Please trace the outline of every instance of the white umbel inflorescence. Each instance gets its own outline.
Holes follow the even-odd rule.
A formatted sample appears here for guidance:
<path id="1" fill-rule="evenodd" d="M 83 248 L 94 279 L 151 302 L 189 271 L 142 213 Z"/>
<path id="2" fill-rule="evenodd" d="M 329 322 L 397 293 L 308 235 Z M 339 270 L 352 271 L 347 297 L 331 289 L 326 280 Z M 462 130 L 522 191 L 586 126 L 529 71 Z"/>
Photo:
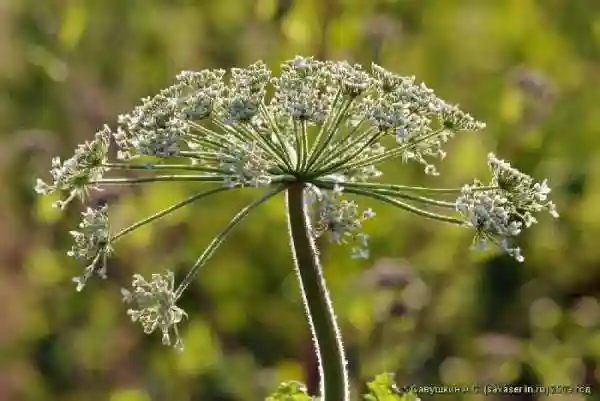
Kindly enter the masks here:
<path id="1" fill-rule="evenodd" d="M 39 194 L 67 194 L 54 205 L 63 208 L 75 198 L 84 199 L 89 190 L 98 190 L 104 185 L 137 184 L 158 181 L 179 181 L 216 184 L 220 187 L 179 203 L 125 229 L 114 235 L 110 233 L 106 206 L 85 209 L 79 229 L 71 231 L 75 243 L 69 254 L 90 264 L 75 280 L 80 291 L 93 274 L 106 276 L 106 260 L 118 238 L 202 197 L 235 188 L 275 187 L 274 194 L 290 185 L 301 185 L 315 221 L 313 235 L 318 236 L 328 233 L 334 242 L 352 244 L 352 258 L 369 257 L 368 235 L 363 232 L 363 223 L 376 215 L 371 209 L 360 211 L 357 203 L 345 196 L 367 196 L 422 216 L 473 228 L 478 246 L 492 241 L 518 260 L 523 260 L 520 249 L 512 243 L 522 230 L 536 223 L 535 213 L 546 211 L 557 217 L 555 205 L 547 199 L 550 189 L 546 180 L 538 182 L 492 154 L 487 158 L 492 177 L 486 186 L 478 181 L 461 189 L 430 191 L 426 188 L 381 183 L 384 162 L 414 161 L 422 165 L 426 174 L 437 175 L 435 160 L 445 157 L 444 145 L 459 132 L 483 130 L 485 124 L 437 96 L 434 91 L 411 76 L 401 76 L 374 64 L 369 70 L 346 61 L 324 61 L 298 56 L 281 64 L 280 73 L 275 76 L 262 60 L 243 68 L 184 71 L 177 75 L 173 84 L 142 100 L 131 112 L 120 115 L 115 129 L 104 126 L 92 140 L 79 145 L 71 157 L 52 159 L 51 183 L 38 179 L 35 188 Z M 176 327 L 185 313 L 174 304 L 181 292 L 174 290 L 173 274 L 154 275 L 149 282 L 135 275 L 133 292 L 127 292 L 127 299 L 138 305 L 129 312 L 149 332 L 160 327 L 165 343 L 171 343 L 170 330 L 175 330 L 175 345 L 180 345 Z M 427 198 L 429 193 L 459 196 L 455 201 Z M 108 162 L 111 142 L 115 145 L 116 162 Z M 456 217 L 438 213 L 439 208 L 450 210 Z M 118 171 L 129 171 L 126 176 L 114 177 Z M 225 232 L 237 224 L 236 216 Z M 190 174 L 175 174 L 183 170 Z"/>

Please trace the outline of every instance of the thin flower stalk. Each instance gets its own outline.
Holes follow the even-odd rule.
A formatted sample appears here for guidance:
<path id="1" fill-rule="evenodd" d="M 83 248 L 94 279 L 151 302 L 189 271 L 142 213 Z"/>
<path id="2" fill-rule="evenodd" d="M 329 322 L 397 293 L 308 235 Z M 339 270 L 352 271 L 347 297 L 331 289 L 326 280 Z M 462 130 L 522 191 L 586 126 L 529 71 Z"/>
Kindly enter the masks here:
<path id="1" fill-rule="evenodd" d="M 425 193 L 448 194 L 456 196 L 462 192 L 463 188 L 441 188 L 421 187 L 405 185 L 392 184 L 365 182 L 349 182 L 344 184 L 345 187 L 354 187 L 366 189 L 398 191 L 404 191 Z M 483 186 L 472 189 L 476 191 L 488 191 L 501 189 L 497 186 Z M 325 180 L 321 179 L 318 183 L 329 184 L 336 183 L 332 180 Z"/>
<path id="2" fill-rule="evenodd" d="M 343 184 L 348 193 L 354 189 L 360 191 L 370 192 L 374 194 L 384 195 L 390 197 L 410 200 L 443 208 L 455 209 L 457 203 L 440 200 L 438 200 L 422 196 L 415 195 L 394 189 L 378 188 L 369 188 L 361 187 L 360 183 L 356 184 L 352 183 Z M 329 189 L 333 189 L 337 183 L 319 180 L 312 181 L 312 183 L 320 188 Z"/>
<path id="3" fill-rule="evenodd" d="M 150 164 L 152 163 L 143 164 L 113 163 L 107 163 L 102 165 L 108 169 L 138 170 L 146 171 L 151 170 L 178 170 L 197 171 L 214 173 L 219 174 L 225 174 L 228 173 L 224 170 L 215 168 L 198 166 L 191 164 Z"/>
<path id="4" fill-rule="evenodd" d="M 465 225 L 464 221 L 458 218 L 428 211 L 412 206 L 404 202 L 398 200 L 393 197 L 382 194 L 372 191 L 363 190 L 355 188 L 346 188 L 345 192 L 353 194 L 360 195 L 378 200 L 412 213 L 426 218 L 459 225 Z"/>
<path id="5" fill-rule="evenodd" d="M 205 191 L 191 196 L 164 209 L 123 229 L 111 237 L 109 242 L 114 243 L 120 238 L 136 229 L 153 222 L 179 209 L 215 194 L 228 190 L 228 188 L 219 187 L 211 190 Z"/>
<path id="6" fill-rule="evenodd" d="M 177 298 L 179 298 L 195 277 L 200 268 L 207 262 L 221 244 L 225 241 L 226 237 L 234 227 L 238 225 L 251 211 L 267 201 L 271 198 L 285 190 L 286 186 L 280 186 L 273 189 L 265 194 L 257 200 L 245 207 L 237 213 L 227 225 L 211 242 L 205 249 L 201 256 L 197 260 L 179 286 L 175 292 Z"/>
<path id="7" fill-rule="evenodd" d="M 219 183 L 223 182 L 223 181 L 226 176 L 188 175 L 157 175 L 159 176 L 124 178 L 103 178 L 98 180 L 94 180 L 89 182 L 90 185 L 123 185 L 158 182 L 196 182 Z"/>

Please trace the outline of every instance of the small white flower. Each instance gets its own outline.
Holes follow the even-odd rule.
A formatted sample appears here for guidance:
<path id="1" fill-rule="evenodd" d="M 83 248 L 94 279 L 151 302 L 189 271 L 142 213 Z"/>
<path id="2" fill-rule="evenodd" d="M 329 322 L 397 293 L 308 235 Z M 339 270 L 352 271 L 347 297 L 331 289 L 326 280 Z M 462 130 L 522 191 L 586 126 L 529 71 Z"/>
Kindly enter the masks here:
<path id="1" fill-rule="evenodd" d="M 351 258 L 354 259 L 368 259 L 369 257 L 369 250 L 364 248 L 353 248 L 352 251 Z"/>
<path id="2" fill-rule="evenodd" d="M 548 185 L 547 180 L 548 179 L 544 179 L 541 183 L 535 183 L 533 188 L 535 192 L 535 197 L 536 197 L 538 201 L 544 201 L 547 199 L 547 195 L 551 192 L 551 190 Z"/>
<path id="3" fill-rule="evenodd" d="M 370 207 L 363 212 L 363 219 L 368 219 L 372 218 L 376 216 L 376 214 Z"/>

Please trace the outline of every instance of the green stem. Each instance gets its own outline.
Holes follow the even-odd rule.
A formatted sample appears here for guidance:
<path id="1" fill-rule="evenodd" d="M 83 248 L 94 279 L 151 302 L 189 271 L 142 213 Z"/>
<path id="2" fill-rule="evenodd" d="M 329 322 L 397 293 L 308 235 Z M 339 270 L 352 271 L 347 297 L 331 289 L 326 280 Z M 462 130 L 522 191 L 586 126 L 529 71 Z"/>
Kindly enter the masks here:
<path id="1" fill-rule="evenodd" d="M 101 166 L 106 167 L 111 169 L 134 170 L 150 171 L 155 170 L 179 170 L 198 171 L 215 173 L 226 174 L 227 172 L 218 168 L 206 167 L 188 164 L 139 164 L 117 163 L 106 163 Z"/>
<path id="2" fill-rule="evenodd" d="M 223 148 L 223 144 L 219 143 L 220 142 L 214 140 L 215 138 L 219 140 L 228 144 L 233 144 L 230 138 L 218 132 L 206 127 L 199 123 L 193 122 L 192 121 L 191 126 L 196 129 L 200 133 L 204 136 L 190 135 L 194 138 L 200 143 L 207 143 L 219 149 Z"/>
<path id="3" fill-rule="evenodd" d="M 124 178 L 105 178 L 89 182 L 93 185 L 122 185 L 142 183 L 157 182 L 163 181 L 178 182 L 196 181 L 218 183 L 224 181 L 225 176 L 189 175 L 157 175 L 159 176 L 146 177 Z"/>
<path id="4" fill-rule="evenodd" d="M 303 158 L 301 166 L 301 171 L 305 171 L 306 169 L 307 158 L 309 153 L 309 149 L 308 130 L 307 121 L 302 119 L 301 124 L 301 128 L 302 146 Z"/>
<path id="5" fill-rule="evenodd" d="M 190 158 L 198 161 L 215 163 L 217 165 L 220 160 L 220 152 L 209 151 L 195 150 L 193 151 L 181 151 L 178 155 L 179 157 Z"/>
<path id="6" fill-rule="evenodd" d="M 445 129 L 439 129 L 427 134 L 414 138 L 407 143 L 397 148 L 394 148 L 390 150 L 386 150 L 383 154 L 372 156 L 366 159 L 344 165 L 344 168 L 348 170 L 361 168 L 366 166 L 379 164 L 389 159 L 395 158 L 414 148 L 419 144 L 424 142 L 427 140 L 444 133 Z"/>
<path id="7" fill-rule="evenodd" d="M 372 188 L 368 188 L 368 191 L 378 194 L 388 196 L 394 198 L 406 199 L 423 203 L 439 207 L 454 209 L 456 208 L 456 202 L 451 202 L 438 200 L 399 191 L 396 189 Z M 334 189 L 336 184 L 332 182 L 313 180 L 312 182 L 318 187 L 328 189 Z M 340 184 L 344 187 L 355 188 L 361 189 L 359 185 L 358 187 L 352 185 L 352 183 L 347 184 Z"/>
<path id="8" fill-rule="evenodd" d="M 378 132 L 372 127 L 359 134 L 361 135 L 345 147 L 338 151 L 336 155 L 330 158 L 333 160 L 339 155 L 343 155 L 353 147 L 359 147 L 349 155 L 345 155 L 342 159 L 335 162 L 322 168 L 315 173 L 314 176 L 322 176 L 333 172 L 340 167 L 346 170 L 350 169 L 345 164 L 355 159 L 367 148 L 372 145 L 384 135 L 384 132 Z M 360 142 L 368 136 L 372 136 L 368 141 L 361 145 Z"/>
<path id="9" fill-rule="evenodd" d="M 352 102 L 352 99 L 346 99 L 340 91 L 338 91 L 332 105 L 331 110 L 327 118 L 321 127 L 313 144 L 306 167 L 306 171 L 310 171 L 313 166 L 320 164 L 319 160 L 323 155 L 334 136 L 338 133 L 338 129 L 344 117 L 347 110 Z M 324 134 L 325 136 L 323 141 L 320 140 Z"/>
<path id="10" fill-rule="evenodd" d="M 346 187 L 348 188 L 344 188 L 344 192 L 369 197 L 400 208 L 404 210 L 423 217 L 431 219 L 464 226 L 466 225 L 463 220 L 453 217 L 423 210 L 416 207 L 400 201 L 392 197 L 368 190 Z"/>
<path id="11" fill-rule="evenodd" d="M 260 134 L 260 132 L 252 125 L 247 126 L 242 123 L 234 125 L 241 131 L 246 133 L 250 141 L 256 142 L 265 152 L 269 154 L 276 160 L 279 165 L 283 165 L 288 166 L 288 162 L 289 162 L 286 158 L 285 154 L 281 153 L 281 150 L 269 139 Z"/>
<path id="12" fill-rule="evenodd" d="M 141 220 L 122 230 L 113 236 L 111 238 L 110 242 L 112 243 L 128 233 L 142 226 L 157 220 L 174 211 L 185 206 L 201 199 L 220 192 L 231 190 L 232 188 L 219 187 L 211 190 L 196 194 L 172 205 L 171 206 Z"/>
<path id="13" fill-rule="evenodd" d="M 192 281 L 199 270 L 210 258 L 216 250 L 224 241 L 229 232 L 247 216 L 254 209 L 267 201 L 271 198 L 285 189 L 285 185 L 281 185 L 269 191 L 261 197 L 239 211 L 223 230 L 215 237 L 207 247 L 183 280 L 178 287 L 175 293 L 175 298 L 179 298 Z"/>
<path id="14" fill-rule="evenodd" d="M 336 149 L 327 155 L 321 163 L 319 164 L 318 169 L 323 170 L 327 170 L 335 161 L 338 156 L 346 154 L 349 150 L 358 145 L 367 137 L 374 133 L 378 133 L 375 127 L 371 127 L 361 131 L 361 125 L 363 124 L 364 120 L 352 128 L 350 130 L 346 136 L 336 143 Z M 347 143 L 351 138 L 354 141 Z M 355 137 L 356 133 L 360 136 Z"/>
<path id="15" fill-rule="evenodd" d="M 282 133 L 276 121 L 274 120 L 273 115 L 267 108 L 264 103 L 261 103 L 259 107 L 261 115 L 266 121 L 269 125 L 271 129 L 277 140 L 278 147 L 281 153 L 284 162 L 286 166 L 289 170 L 293 170 L 292 159 L 290 151 L 287 147 Z M 273 143 L 273 140 L 268 142 Z"/>
<path id="16" fill-rule="evenodd" d="M 301 133 L 299 126 L 299 121 L 293 119 L 293 131 L 295 140 L 296 152 L 297 157 L 296 160 L 296 165 L 295 167 L 297 171 L 301 171 L 302 166 L 304 157 Z"/>
<path id="17" fill-rule="evenodd" d="M 340 330 L 337 324 L 332 302 L 328 292 L 311 229 L 307 211 L 303 196 L 303 185 L 295 184 L 288 188 L 286 197 L 288 217 L 288 224 L 291 240 L 291 247 L 304 305 L 307 315 L 319 364 L 321 401 L 349 401 L 349 395 L 348 374 L 344 349 Z"/>
<path id="18" fill-rule="evenodd" d="M 386 195 L 394 198 L 405 199 L 422 203 L 439 207 L 444 208 L 455 210 L 456 208 L 456 202 L 452 202 L 444 201 L 433 199 L 426 197 L 409 194 L 390 190 L 371 190 L 374 192 L 382 195 Z"/>
<path id="19" fill-rule="evenodd" d="M 458 194 L 462 192 L 462 188 L 439 188 L 419 187 L 403 185 L 365 182 L 344 182 L 340 183 L 344 188 L 349 187 L 366 189 L 400 191 L 422 192 L 429 193 L 439 193 Z M 475 187 L 471 189 L 474 191 L 479 191 L 496 190 L 500 188 L 496 186 L 484 186 L 480 187 Z M 333 187 L 334 181 L 318 179 L 318 180 L 310 181 L 317 185 L 325 183 Z"/>

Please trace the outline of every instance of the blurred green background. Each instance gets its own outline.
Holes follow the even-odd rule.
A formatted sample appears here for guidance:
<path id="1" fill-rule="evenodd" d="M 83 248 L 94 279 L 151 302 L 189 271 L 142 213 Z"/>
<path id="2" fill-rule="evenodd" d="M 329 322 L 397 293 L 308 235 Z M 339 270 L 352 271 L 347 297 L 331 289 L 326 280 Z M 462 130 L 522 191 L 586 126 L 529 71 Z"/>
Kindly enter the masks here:
<path id="1" fill-rule="evenodd" d="M 347 249 L 322 243 L 326 273 L 347 345 L 354 389 L 363 392 L 364 382 L 378 372 L 396 371 L 398 384 L 460 384 L 487 383 L 592 386 L 591 399 L 600 399 L 597 383 L 600 376 L 600 156 L 600 2 L 593 0 L 113 0 L 6 0 L 0 3 L 0 210 L 0 401 L 69 400 L 147 401 L 156 400 L 240 401 L 261 400 L 282 380 L 302 380 L 315 390 L 315 360 L 292 269 L 281 198 L 263 207 L 234 232 L 190 288 L 182 303 L 191 316 L 182 326 L 186 349 L 182 355 L 160 344 L 160 335 L 147 336 L 128 320 L 119 292 L 134 272 L 149 274 L 171 268 L 181 277 L 220 227 L 241 207 L 257 195 L 251 191 L 215 197 L 132 234 L 120 243 L 109 267 L 109 281 L 93 281 L 79 294 L 70 279 L 84 269 L 65 255 L 72 242 L 67 232 L 79 222 L 79 205 L 62 215 L 50 207 L 51 199 L 38 199 L 31 188 L 37 175 L 47 178 L 52 155 L 67 156 L 106 122 L 113 125 L 118 114 L 130 111 L 136 101 L 168 85 L 179 70 L 242 66 L 262 58 L 277 72 L 279 63 L 299 54 L 364 63 L 376 62 L 393 71 L 419 77 L 448 101 L 455 102 L 489 125 L 485 132 L 460 135 L 447 148 L 449 155 L 439 166 L 442 176 L 424 179 L 421 166 L 398 165 L 393 174 L 399 182 L 456 187 L 477 177 L 486 178 L 485 156 L 490 150 L 538 178 L 548 177 L 561 215 L 558 221 L 546 216 L 519 240 L 527 260 L 520 265 L 494 251 L 471 252 L 471 232 L 414 217 L 380 205 L 372 205 L 379 216 L 366 227 L 373 240 L 371 261 L 352 261 Z M 188 185 L 158 184 L 102 193 L 114 206 L 112 223 L 118 229 L 195 191 Z M 435 395 L 447 400 L 482 400 L 482 394 Z M 546 394 L 517 396 L 521 400 L 546 400 Z M 508 395 L 498 394 L 484 398 L 501 401 Z"/>

